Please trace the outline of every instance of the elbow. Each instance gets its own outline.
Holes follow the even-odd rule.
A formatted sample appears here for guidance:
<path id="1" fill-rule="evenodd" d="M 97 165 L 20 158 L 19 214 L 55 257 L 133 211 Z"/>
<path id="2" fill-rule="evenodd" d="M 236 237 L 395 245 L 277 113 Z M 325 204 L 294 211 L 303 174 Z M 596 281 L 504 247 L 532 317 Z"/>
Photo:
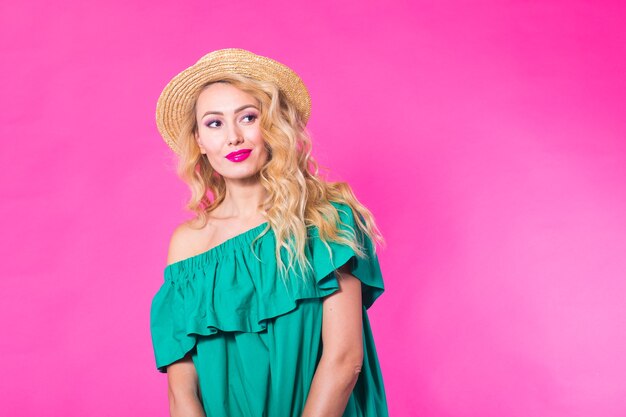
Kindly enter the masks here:
<path id="1" fill-rule="evenodd" d="M 198 392 L 194 389 L 189 388 L 181 389 L 170 389 L 168 391 L 168 395 L 170 415 L 174 417 L 189 415 L 198 415 L 196 411 L 200 408 L 201 402 Z"/>
<path id="2" fill-rule="evenodd" d="M 351 362 L 345 365 L 345 370 L 347 376 L 348 374 L 348 378 L 349 389 L 352 390 L 355 386 L 361 373 L 363 361 L 362 359 L 358 362 Z"/>
<path id="3" fill-rule="evenodd" d="M 349 389 L 352 389 L 360 376 L 363 364 L 363 351 L 358 349 L 354 349 L 348 352 L 337 353 L 330 355 L 322 356 L 322 360 L 325 360 L 327 365 L 340 380 L 347 385 Z"/>

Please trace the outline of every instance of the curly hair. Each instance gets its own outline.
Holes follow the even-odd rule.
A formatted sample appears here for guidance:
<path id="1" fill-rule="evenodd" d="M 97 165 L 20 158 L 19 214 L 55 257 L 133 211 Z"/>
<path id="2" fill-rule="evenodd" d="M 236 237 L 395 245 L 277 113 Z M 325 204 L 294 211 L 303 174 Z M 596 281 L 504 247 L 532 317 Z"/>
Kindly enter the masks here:
<path id="1" fill-rule="evenodd" d="M 372 213 L 358 201 L 347 182 L 328 182 L 319 174 L 319 166 L 312 156 L 310 135 L 295 108 L 274 83 L 233 74 L 203 85 L 199 90 L 193 103 L 184 113 L 181 132 L 177 140 L 180 151 L 176 170 L 178 175 L 190 188 L 191 196 L 186 205 L 187 209 L 195 213 L 196 224 L 203 228 L 207 223 L 211 212 L 221 204 L 226 194 L 226 186 L 223 177 L 215 171 L 201 152 L 195 138 L 198 128 L 196 117 L 196 101 L 201 92 L 210 85 L 217 82 L 227 83 L 254 97 L 258 101 L 259 107 L 261 132 L 268 152 L 268 160 L 259 173 L 259 179 L 267 194 L 259 209 L 268 220 L 268 226 L 257 238 L 273 229 L 276 239 L 276 256 L 281 277 L 285 279 L 290 269 L 296 274 L 304 278 L 312 267 L 304 254 L 309 227 L 316 226 L 321 240 L 326 246 L 329 240 L 350 246 L 360 258 L 365 256 L 362 244 L 350 233 L 338 227 L 340 220 L 337 210 L 330 202 L 347 204 L 353 212 L 357 227 L 372 241 L 384 245 L 385 241 L 377 227 Z M 289 262 L 286 267 L 281 258 L 281 247 L 287 252 Z M 298 265 L 299 271 L 295 270 L 294 265 Z"/>

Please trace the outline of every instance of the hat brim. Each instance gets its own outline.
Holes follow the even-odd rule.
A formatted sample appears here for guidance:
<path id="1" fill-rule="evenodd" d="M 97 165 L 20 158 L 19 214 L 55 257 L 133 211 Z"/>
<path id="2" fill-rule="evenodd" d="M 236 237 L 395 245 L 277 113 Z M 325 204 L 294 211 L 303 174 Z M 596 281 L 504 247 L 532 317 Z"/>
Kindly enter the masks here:
<path id="1" fill-rule="evenodd" d="M 189 110 L 191 103 L 196 97 L 199 89 L 207 83 L 216 80 L 234 73 L 255 79 L 273 82 L 295 106 L 305 125 L 310 117 L 311 102 L 309 93 L 305 85 L 298 75 L 288 67 L 272 59 L 258 55 L 243 49 L 230 48 L 212 52 L 204 56 L 193 65 L 178 74 L 169 82 L 161 93 L 157 102 L 156 113 L 156 122 L 158 130 L 166 143 L 175 153 L 179 153 L 177 142 L 184 113 Z"/>

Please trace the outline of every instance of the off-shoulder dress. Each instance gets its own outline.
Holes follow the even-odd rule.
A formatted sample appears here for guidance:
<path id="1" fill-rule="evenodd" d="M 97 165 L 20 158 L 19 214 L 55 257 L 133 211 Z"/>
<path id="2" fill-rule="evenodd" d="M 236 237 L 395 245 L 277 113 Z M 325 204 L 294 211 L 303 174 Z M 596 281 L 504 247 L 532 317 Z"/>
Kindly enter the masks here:
<path id="1" fill-rule="evenodd" d="M 150 326 L 157 371 L 166 372 L 166 367 L 190 353 L 197 372 L 202 401 L 207 417 L 300 417 L 322 352 L 322 299 L 340 289 L 334 270 L 348 262 L 353 275 L 361 281 L 363 308 L 363 340 L 364 360 L 362 369 L 343 416 L 348 417 L 388 417 L 384 385 L 367 311 L 384 290 L 383 278 L 373 244 L 356 226 L 353 212 L 348 205 L 333 202 L 344 225 L 363 245 L 368 258 L 360 258 L 346 245 L 329 242 L 331 253 L 320 239 L 315 227 L 310 228 L 305 254 L 313 266 L 313 272 L 308 284 L 304 284 L 301 277 L 290 276 L 284 285 L 278 274 L 275 252 L 275 238 L 271 228 L 264 234 L 260 235 L 269 226 L 266 222 L 244 232 L 202 253 L 166 266 L 164 270 L 164 281 L 152 300 L 150 315 Z"/>

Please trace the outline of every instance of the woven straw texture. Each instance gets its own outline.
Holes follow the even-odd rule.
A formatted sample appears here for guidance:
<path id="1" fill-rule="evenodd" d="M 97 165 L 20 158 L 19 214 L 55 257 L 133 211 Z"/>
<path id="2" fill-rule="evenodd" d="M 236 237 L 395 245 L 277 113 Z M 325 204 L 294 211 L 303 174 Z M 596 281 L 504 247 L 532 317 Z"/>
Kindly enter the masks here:
<path id="1" fill-rule="evenodd" d="M 296 107 L 305 124 L 310 116 L 311 101 L 308 90 L 298 75 L 288 67 L 272 59 L 258 55 L 243 49 L 229 48 L 212 52 L 200 58 L 197 62 L 174 77 L 166 86 L 158 99 L 156 111 L 156 122 L 158 130 L 169 147 L 178 155 L 179 151 L 176 141 L 181 127 L 182 117 L 191 107 L 198 91 L 203 84 L 233 73 L 260 80 L 274 82 L 278 87 Z"/>

